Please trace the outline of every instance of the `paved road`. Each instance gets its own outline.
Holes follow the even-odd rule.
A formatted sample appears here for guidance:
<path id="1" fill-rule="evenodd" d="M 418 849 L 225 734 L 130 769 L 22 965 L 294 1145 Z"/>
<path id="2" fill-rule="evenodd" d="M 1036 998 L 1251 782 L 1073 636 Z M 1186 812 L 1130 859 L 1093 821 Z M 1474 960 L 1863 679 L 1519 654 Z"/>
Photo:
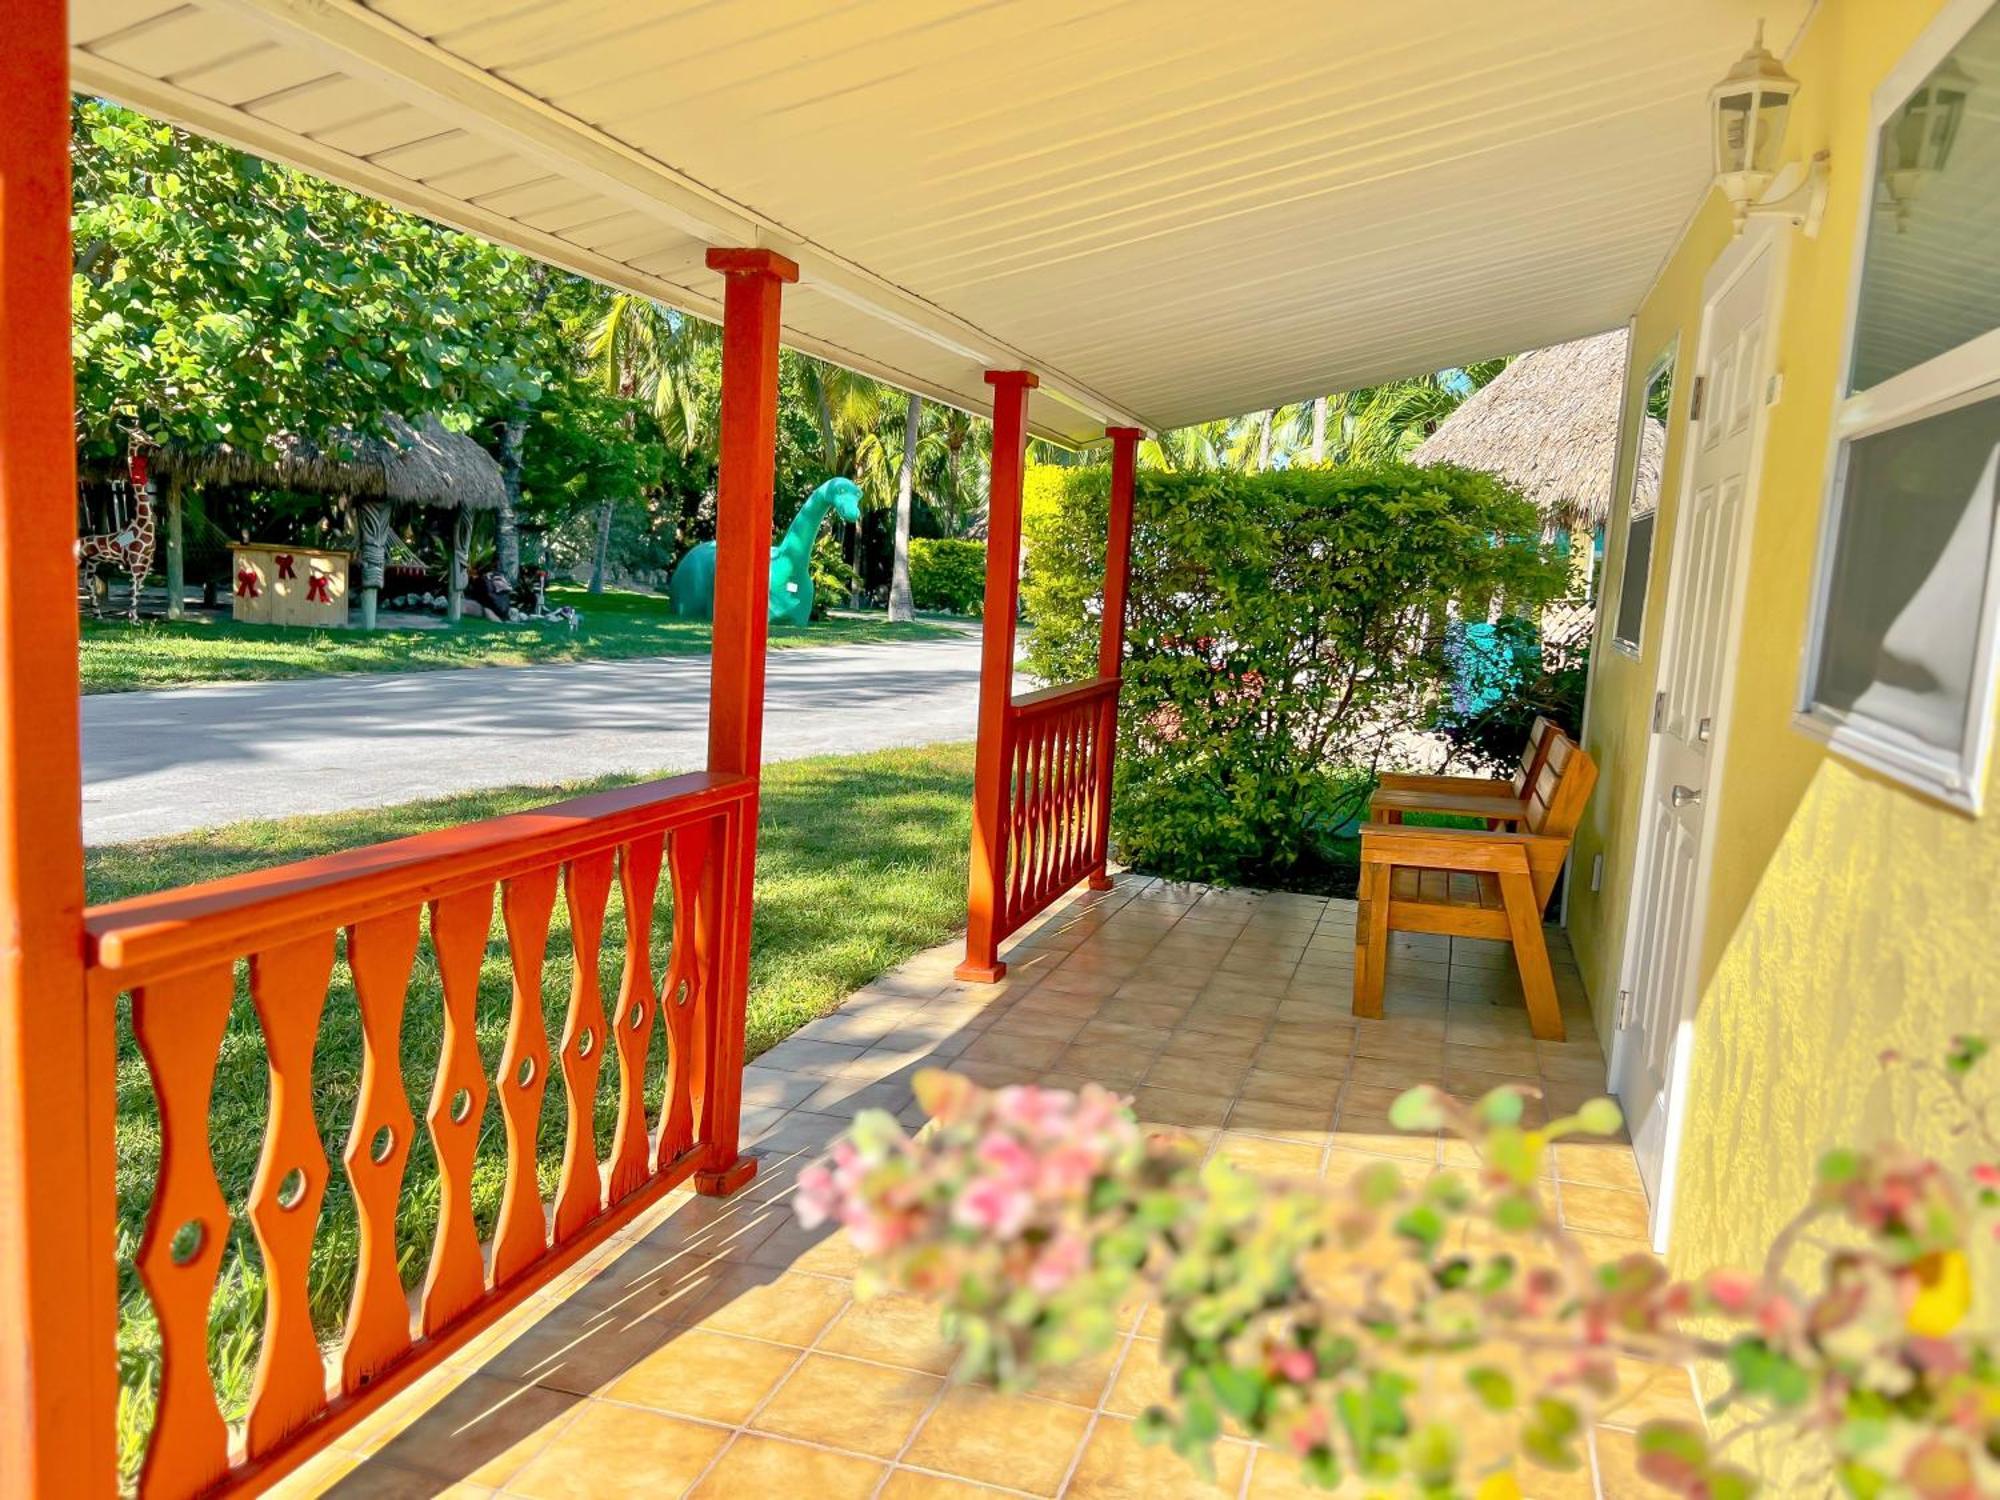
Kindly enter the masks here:
<path id="1" fill-rule="evenodd" d="M 705 656 L 634 661 L 367 675 L 92 696 L 83 700 L 84 836 L 92 844 L 163 835 L 245 819 L 383 805 L 497 785 L 558 781 L 608 773 L 699 769 L 705 758 L 709 663 Z M 979 646 L 970 632 L 964 639 L 782 650 L 768 656 L 765 754 L 768 761 L 973 738 L 975 727 Z"/>

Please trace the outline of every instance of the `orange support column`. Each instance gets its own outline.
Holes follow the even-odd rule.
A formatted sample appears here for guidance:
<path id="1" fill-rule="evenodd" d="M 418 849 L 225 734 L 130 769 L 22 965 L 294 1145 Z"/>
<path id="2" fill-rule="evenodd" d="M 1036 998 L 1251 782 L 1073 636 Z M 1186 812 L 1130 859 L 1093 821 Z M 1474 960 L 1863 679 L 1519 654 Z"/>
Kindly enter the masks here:
<path id="1" fill-rule="evenodd" d="M 993 425 L 981 673 L 975 769 L 966 958 L 954 971 L 961 980 L 993 983 L 1006 973 L 999 959 L 1007 859 L 1007 818 L 1010 792 L 1009 733 L 1016 634 L 1028 391 L 1039 385 L 1036 376 L 1026 371 L 987 371 L 984 379 L 994 387 Z"/>
<path id="2" fill-rule="evenodd" d="M 8 0 L 7 40 L 0 52 L 0 998 L 0 1495 L 56 1497 L 112 1495 L 116 1488 L 116 1285 L 111 1219 L 112 1046 L 108 1008 L 89 1006 L 85 992 L 75 562 L 75 477 L 70 340 L 69 99 L 66 0 Z"/>
<path id="3" fill-rule="evenodd" d="M 711 692 L 708 766 L 713 773 L 756 777 L 760 772 L 773 505 L 782 286 L 798 279 L 796 264 L 765 249 L 712 249 L 706 263 L 725 277 Z M 708 1147 L 706 1163 L 695 1179 L 699 1192 L 724 1196 L 745 1184 L 755 1172 L 756 1160 L 741 1154 L 739 1136 L 751 918 L 753 908 L 758 802 L 753 792 L 720 856 L 720 945 L 714 986 L 701 1137 Z"/>
<path id="4" fill-rule="evenodd" d="M 1119 677 L 1122 671 L 1130 560 L 1137 445 L 1143 434 L 1139 428 L 1119 427 L 1106 429 L 1112 451 L 1103 614 L 1101 620 L 1099 678 Z M 1088 883 L 1093 890 L 1108 890 L 1108 833 L 1116 748 L 1118 693 L 1114 693 L 1104 701 L 1097 732 L 1093 832 L 1096 862 Z"/>

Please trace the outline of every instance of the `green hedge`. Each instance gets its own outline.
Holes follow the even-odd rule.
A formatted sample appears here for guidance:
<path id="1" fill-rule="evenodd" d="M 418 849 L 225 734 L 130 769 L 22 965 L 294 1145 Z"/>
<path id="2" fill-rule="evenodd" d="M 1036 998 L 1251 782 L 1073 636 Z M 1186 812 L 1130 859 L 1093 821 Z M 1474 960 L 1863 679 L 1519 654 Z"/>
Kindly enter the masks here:
<path id="1" fill-rule="evenodd" d="M 982 613 L 985 578 L 986 547 L 983 542 L 954 539 L 913 538 L 910 542 L 910 582 L 913 603 L 916 609 L 975 615 Z"/>
<path id="2" fill-rule="evenodd" d="M 1397 737 L 1430 727 L 1447 685 L 1446 629 L 1454 604 L 1482 619 L 1495 601 L 1523 612 L 1560 593 L 1568 580 L 1555 551 L 1531 540 L 1541 529 L 1535 508 L 1499 480 L 1469 470 L 1394 466 L 1279 469 L 1259 474 L 1141 472 L 1138 482 L 1113 835 L 1122 859 L 1177 879 L 1352 888 L 1353 841 L 1343 831 Z M 1075 680 L 1095 671 L 1109 474 L 1103 469 L 1036 469 L 1025 504 L 1024 612 L 1035 620 L 1026 666 L 1045 681 Z"/>

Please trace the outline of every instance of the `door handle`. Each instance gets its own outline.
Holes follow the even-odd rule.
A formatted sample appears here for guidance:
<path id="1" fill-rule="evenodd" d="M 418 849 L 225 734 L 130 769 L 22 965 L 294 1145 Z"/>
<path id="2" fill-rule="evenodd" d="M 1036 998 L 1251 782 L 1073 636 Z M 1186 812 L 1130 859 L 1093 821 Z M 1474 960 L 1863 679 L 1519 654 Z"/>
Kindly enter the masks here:
<path id="1" fill-rule="evenodd" d="M 1700 804 L 1702 800 L 1702 789 L 1676 784 L 1671 788 L 1670 799 L 1673 807 L 1678 808 Z"/>

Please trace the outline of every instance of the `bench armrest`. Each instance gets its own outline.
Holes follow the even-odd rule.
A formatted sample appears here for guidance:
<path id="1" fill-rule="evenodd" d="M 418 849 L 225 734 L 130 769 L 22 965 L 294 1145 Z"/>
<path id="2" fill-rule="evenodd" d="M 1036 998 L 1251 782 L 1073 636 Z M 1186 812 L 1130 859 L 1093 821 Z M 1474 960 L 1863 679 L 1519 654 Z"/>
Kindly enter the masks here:
<path id="1" fill-rule="evenodd" d="M 1568 855 L 1569 839 L 1536 834 L 1370 824 L 1363 827 L 1361 857 L 1363 863 L 1473 871 L 1525 871 L 1533 867 L 1554 867 Z"/>
<path id="2" fill-rule="evenodd" d="M 1378 779 L 1379 787 L 1386 790 L 1409 790 L 1430 792 L 1463 793 L 1475 796 L 1519 796 L 1511 779 L 1407 773 L 1382 773 Z"/>

